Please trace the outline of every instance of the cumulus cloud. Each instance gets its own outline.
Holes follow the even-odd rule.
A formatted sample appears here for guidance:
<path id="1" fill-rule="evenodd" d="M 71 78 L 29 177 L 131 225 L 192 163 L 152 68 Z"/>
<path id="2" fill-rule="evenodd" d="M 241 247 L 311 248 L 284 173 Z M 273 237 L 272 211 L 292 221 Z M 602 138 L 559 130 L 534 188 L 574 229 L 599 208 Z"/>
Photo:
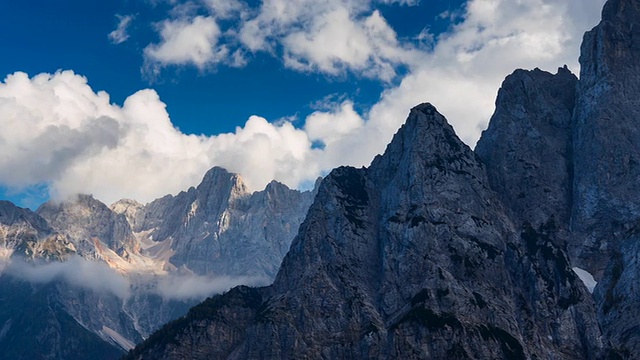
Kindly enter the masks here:
<path id="1" fill-rule="evenodd" d="M 223 45 L 218 46 L 218 40 L 221 34 L 221 30 L 213 17 L 209 16 L 196 16 L 192 18 L 184 18 L 163 21 L 158 25 L 161 39 L 160 43 L 147 46 L 144 50 L 144 54 L 147 64 L 145 69 L 156 75 L 160 68 L 172 65 L 193 65 L 202 70 L 209 66 L 225 59 L 228 52 L 227 48 Z"/>
<path id="2" fill-rule="evenodd" d="M 285 66 L 298 71 L 323 73 L 328 75 L 339 76 L 351 73 L 388 82 L 396 77 L 396 67 L 409 65 L 418 60 L 419 53 L 411 44 L 398 41 L 396 33 L 374 7 L 379 4 L 416 5 L 418 0 L 329 0 L 320 2 L 311 0 L 265 0 L 257 7 L 250 7 L 247 3 L 236 0 L 202 0 L 198 1 L 175 2 L 169 18 L 156 25 L 161 40 L 144 48 L 145 65 L 142 70 L 148 75 L 158 76 L 162 68 L 169 66 L 194 66 L 202 71 L 218 64 L 239 67 L 247 65 L 247 53 L 265 52 L 280 58 Z"/>
<path id="3" fill-rule="evenodd" d="M 237 0 L 203 0 L 205 5 L 211 12 L 214 17 L 221 19 L 226 19 L 240 14 L 247 9 L 244 3 Z"/>
<path id="4" fill-rule="evenodd" d="M 424 101 L 432 102 L 451 121 L 459 136 L 472 147 L 479 137 L 493 111 L 496 92 L 505 76 L 517 68 L 541 68 L 552 72 L 566 63 L 574 72 L 579 72 L 578 59 L 580 43 L 584 32 L 597 23 L 604 0 L 577 1 L 541 0 L 518 2 L 503 0 L 473 0 L 468 2 L 461 22 L 454 26 L 450 32 L 440 35 L 432 52 L 427 52 L 423 63 L 406 76 L 398 87 L 388 90 L 368 114 L 373 126 L 385 127 L 389 124 L 397 124 L 409 107 Z"/>
<path id="5" fill-rule="evenodd" d="M 117 28 L 108 34 L 109 40 L 114 44 L 119 44 L 124 42 L 128 40 L 129 36 L 127 30 L 134 18 L 133 15 L 129 15 L 123 16 L 118 14 L 116 16 L 119 22 L 118 23 Z"/>
<path id="6" fill-rule="evenodd" d="M 204 173 L 215 164 L 244 175 L 249 186 L 259 189 L 275 178 L 285 180 L 291 185 L 317 177 L 320 171 L 317 165 L 307 163 L 312 152 L 311 143 L 305 132 L 286 121 L 274 125 L 255 115 L 233 133 L 209 137 L 183 134 L 172 125 L 164 104 L 154 90 L 142 90 L 128 97 L 122 106 L 111 104 L 105 92 L 94 93 L 85 78 L 69 71 L 52 74 L 41 74 L 32 78 L 23 73 L 16 73 L 7 77 L 0 87 L 0 122 L 4 130 L 0 135 L 0 183 L 15 190 L 46 184 L 52 197 L 58 199 L 65 198 L 79 192 L 92 194 L 108 204 L 122 198 L 131 198 L 146 202 L 169 193 L 176 193 L 199 183 Z"/>
<path id="7" fill-rule="evenodd" d="M 539 67 L 552 71 L 565 64 L 578 72 L 577 57 L 583 32 L 597 23 L 599 12 L 604 0 L 535 0 L 524 2 L 501 0 L 472 0 L 467 3 L 460 21 L 450 31 L 435 38 L 433 48 L 420 51 L 420 61 L 413 63 L 398 86 L 388 88 L 377 103 L 365 112 L 358 113 L 348 98 L 329 104 L 306 118 L 301 128 L 288 121 L 270 122 L 260 116 L 252 116 L 232 133 L 208 137 L 183 134 L 172 125 L 164 105 L 154 90 L 143 90 L 132 95 L 120 106 L 110 103 L 108 93 L 92 91 L 84 78 L 69 71 L 30 77 L 22 73 L 13 74 L 0 84 L 0 123 L 4 130 L 0 137 L 0 184 L 16 189 L 46 184 L 53 196 L 62 197 L 78 192 L 89 193 L 108 203 L 123 198 L 133 198 L 143 202 L 196 185 L 207 170 L 216 164 L 241 174 L 252 189 L 259 190 L 273 178 L 295 188 L 340 165 L 366 166 L 376 154 L 381 153 L 412 107 L 421 102 L 430 101 L 447 117 L 463 140 L 472 146 L 491 115 L 497 90 L 504 77 L 514 69 Z M 323 71 L 354 69 L 378 55 L 380 63 L 371 68 L 383 73 L 385 62 L 393 63 L 403 52 L 393 45 L 388 50 L 369 44 L 360 51 L 338 42 L 334 49 L 313 50 L 332 38 L 331 29 L 317 22 L 334 16 L 351 25 L 354 37 L 363 36 L 364 42 L 388 44 L 397 41 L 380 15 L 370 9 L 371 3 L 364 1 L 342 2 L 335 0 L 324 2 L 265 0 L 260 10 L 245 26 L 267 24 L 262 35 L 247 38 L 246 46 L 267 50 L 274 39 L 290 39 L 300 51 L 288 51 L 303 66 L 314 66 Z M 183 29 L 212 26 L 211 19 L 204 16 L 194 20 L 171 20 L 164 42 L 170 50 Z M 194 41 L 205 52 L 212 41 L 198 36 L 175 46 L 180 49 L 191 49 Z M 167 54 L 166 61 L 180 61 L 207 64 L 208 56 L 175 58 Z M 306 35 L 301 25 L 318 31 Z M 165 53 L 158 44 L 156 55 Z M 372 33 L 384 40 L 371 40 Z M 215 10 L 224 15 L 233 10 Z M 326 55 L 328 50 L 339 55 Z M 217 39 L 219 29 L 212 32 Z"/>
<path id="8" fill-rule="evenodd" d="M 319 72 L 331 75 L 341 75 L 350 72 L 363 76 L 389 81 L 396 77 L 396 67 L 403 65 L 409 65 L 417 61 L 419 53 L 409 44 L 401 44 L 398 40 L 395 32 L 377 10 L 373 9 L 372 1 L 355 1 L 333 0 L 320 2 L 309 0 L 286 1 L 282 0 L 264 0 L 257 15 L 245 22 L 239 30 L 240 42 L 252 52 L 266 51 L 282 55 L 285 66 L 299 71 L 312 72 Z M 399 1 L 406 4 L 413 3 L 409 1 Z M 398 1 L 385 1 L 389 3 Z"/>
<path id="9" fill-rule="evenodd" d="M 16 73 L 7 77 L 0 85 L 0 122 L 4 130 L 0 135 L 0 183 L 14 190 L 46 184 L 53 197 L 65 197 L 77 192 L 92 193 L 106 201 L 112 201 L 124 194 L 147 201 L 157 196 L 158 185 L 163 182 L 177 182 L 181 188 L 197 182 L 210 164 L 210 159 L 202 154 L 208 152 L 208 142 L 200 137 L 183 135 L 172 126 L 163 104 L 153 90 L 141 91 L 129 97 L 122 107 L 110 104 L 108 95 L 103 92 L 95 93 L 87 84 L 87 79 L 67 71 L 54 74 L 43 74 L 30 78 L 25 73 Z M 183 169 L 183 175 L 171 176 L 177 168 Z"/>

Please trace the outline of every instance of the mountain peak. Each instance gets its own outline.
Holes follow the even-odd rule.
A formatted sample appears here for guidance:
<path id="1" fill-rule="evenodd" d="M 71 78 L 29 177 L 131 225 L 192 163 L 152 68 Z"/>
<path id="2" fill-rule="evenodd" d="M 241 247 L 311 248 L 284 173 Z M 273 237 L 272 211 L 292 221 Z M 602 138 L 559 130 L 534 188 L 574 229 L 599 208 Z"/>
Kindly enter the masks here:
<path id="1" fill-rule="evenodd" d="M 507 76 L 498 92 L 495 111 L 475 150 L 486 166 L 491 186 L 519 221 L 527 222 L 536 227 L 553 218 L 558 221 L 565 221 L 569 217 L 571 198 L 571 174 L 570 170 L 571 136 L 571 120 L 575 99 L 576 77 L 567 68 L 559 68 L 556 75 L 537 69 L 531 71 L 517 70 Z"/>
<path id="2" fill-rule="evenodd" d="M 217 166 L 215 166 L 205 174 L 201 183 L 197 187 L 198 192 L 206 197 L 213 194 L 217 197 L 221 195 L 229 196 L 230 200 L 242 197 L 250 194 L 249 190 L 239 174 L 231 173 L 225 169 Z"/>
<path id="3" fill-rule="evenodd" d="M 397 132 L 383 154 L 376 157 L 369 168 L 376 180 L 385 183 L 390 181 L 395 177 L 415 180 L 416 174 L 424 174 L 428 172 L 444 174 L 449 173 L 467 174 L 477 179 L 483 179 L 485 175 L 475 155 L 468 146 L 459 139 L 453 128 L 431 103 L 423 103 L 411 109 L 410 113 L 405 123 Z"/>
<path id="4" fill-rule="evenodd" d="M 223 168 L 218 166 L 214 166 L 214 167 L 207 171 L 203 177 L 201 183 L 209 183 L 229 181 L 235 183 L 244 183 L 240 175 L 235 173 L 232 173 L 227 170 Z"/>
<path id="5" fill-rule="evenodd" d="M 77 246 L 80 253 L 92 253 L 96 251 L 97 241 L 101 241 L 111 249 L 119 253 L 125 248 L 133 246 L 134 237 L 130 225 L 125 216 L 114 212 L 102 202 L 87 194 L 79 194 L 65 202 L 57 202 L 49 201 L 38 208 L 37 214 L 43 217 L 53 229 L 60 233 L 68 236 Z"/>
<path id="6" fill-rule="evenodd" d="M 610 0 L 605 3 L 602 12 L 602 20 L 607 21 L 613 21 L 619 23 L 636 23 L 640 22 L 640 1 L 636 0 Z"/>

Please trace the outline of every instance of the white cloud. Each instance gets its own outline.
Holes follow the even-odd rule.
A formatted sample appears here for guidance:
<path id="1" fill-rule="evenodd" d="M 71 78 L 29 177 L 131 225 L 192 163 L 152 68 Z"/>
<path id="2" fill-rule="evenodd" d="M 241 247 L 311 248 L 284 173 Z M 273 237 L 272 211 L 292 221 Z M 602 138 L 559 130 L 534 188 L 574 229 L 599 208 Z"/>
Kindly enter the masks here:
<path id="1" fill-rule="evenodd" d="M 58 280 L 66 282 L 71 285 L 88 289 L 97 292 L 106 292 L 111 293 L 121 298 L 127 298 L 130 294 L 130 283 L 128 279 L 112 270 L 104 263 L 84 259 L 78 256 L 73 256 L 68 261 L 39 264 L 28 263 L 18 259 L 13 259 L 9 265 L 4 269 L 5 272 L 17 278 L 38 284 L 47 283 Z"/>
<path id="2" fill-rule="evenodd" d="M 352 19 L 347 8 L 337 8 L 314 18 L 309 28 L 287 34 L 281 40 L 284 50 L 284 57 L 285 65 L 296 70 L 314 72 L 316 71 L 332 75 L 340 75 L 349 70 L 368 77 L 389 81 L 396 76 L 395 66 L 415 62 L 418 53 L 401 47 L 396 38 L 396 34 L 389 26 L 379 12 L 375 11 L 370 15 L 356 20 Z"/>
<path id="3" fill-rule="evenodd" d="M 321 141 L 326 147 L 338 141 L 344 136 L 352 133 L 360 128 L 364 125 L 364 121 L 353 108 L 353 103 L 349 101 L 343 101 L 339 106 L 335 106 L 327 111 L 317 111 L 308 116 L 306 120 L 304 129 L 309 137 L 311 141 Z"/>
<path id="4" fill-rule="evenodd" d="M 184 18 L 163 21 L 159 25 L 161 41 L 157 44 L 152 44 L 143 49 L 148 72 L 157 73 L 160 68 L 172 65 L 192 65 L 202 70 L 211 65 L 221 61 L 228 55 L 228 49 L 223 45 L 218 46 L 218 40 L 221 34 L 221 30 L 213 17 L 207 16 L 198 16 L 191 18 Z"/>
<path id="5" fill-rule="evenodd" d="M 0 124 L 4 130 L 0 135 L 0 183 L 15 190 L 45 183 L 54 198 L 64 198 L 79 192 L 92 194 L 108 204 L 122 198 L 131 198 L 146 202 L 169 193 L 176 193 L 198 184 L 205 172 L 215 164 L 243 174 L 250 186 L 259 189 L 275 178 L 293 185 L 318 175 L 320 171 L 317 165 L 307 163 L 312 152 L 311 143 L 303 130 L 296 129 L 289 121 L 274 125 L 259 117 L 251 117 L 244 126 L 233 133 L 210 137 L 183 134 L 174 128 L 162 102 L 154 90 L 142 90 L 127 98 L 122 107 L 110 104 L 108 95 L 103 92 L 94 93 L 84 78 L 69 71 L 52 74 L 43 74 L 30 78 L 24 73 L 11 74 L 0 86 Z"/>
<path id="6" fill-rule="evenodd" d="M 517 68 L 540 68 L 552 71 L 565 64 L 575 71 L 580 71 L 577 61 L 582 34 L 597 23 L 603 0 L 578 1 L 550 0 L 518 1 L 500 0 L 474 0 L 468 2 L 463 21 L 453 28 L 451 32 L 440 37 L 433 51 L 424 58 L 424 63 L 407 76 L 397 88 L 389 90 L 372 110 L 370 116 L 374 122 L 388 123 L 406 112 L 408 107 L 420 102 L 428 101 L 433 103 L 451 122 L 462 139 L 470 145 L 474 145 L 493 111 L 497 90 L 505 76 Z M 575 11 L 581 6 L 584 11 Z"/>
<path id="7" fill-rule="evenodd" d="M 281 59 L 286 67 L 302 72 L 318 72 L 334 76 L 341 76 L 351 73 L 388 82 L 395 78 L 397 66 L 409 65 L 417 61 L 419 54 L 412 45 L 400 43 L 395 32 L 375 8 L 377 4 L 416 5 L 418 0 L 328 0 L 324 1 L 304 0 L 264 0 L 258 7 L 252 8 L 246 3 L 236 0 L 201 0 L 197 2 L 175 2 L 170 13 L 171 19 L 162 21 L 157 26 L 161 39 L 160 43 L 147 46 L 144 51 L 145 61 L 144 72 L 156 76 L 162 68 L 171 65 L 190 65 L 202 70 L 213 64 L 223 63 L 237 68 L 247 64 L 246 52 L 267 52 Z M 207 16 L 194 16 L 205 11 Z"/>
<path id="8" fill-rule="evenodd" d="M 242 174 L 252 188 L 258 190 L 273 178 L 293 187 L 309 182 L 337 165 L 368 165 L 372 158 L 383 150 L 412 107 L 421 102 L 430 101 L 448 118 L 464 141 L 473 146 L 491 115 L 497 90 L 504 77 L 518 67 L 553 70 L 565 64 L 578 71 L 577 58 L 583 32 L 596 23 L 603 0 L 534 0 L 530 1 L 474 0 L 468 3 L 462 22 L 437 39 L 432 51 L 421 52 L 421 62 L 416 62 L 398 86 L 385 91 L 377 104 L 364 113 L 357 113 L 348 98 L 309 115 L 303 128 L 295 128 L 291 122 L 270 123 L 264 118 L 253 116 L 233 133 L 209 137 L 182 134 L 174 128 L 162 102 L 153 90 L 144 90 L 131 95 L 121 107 L 111 104 L 106 93 L 93 91 L 82 77 L 70 72 L 39 75 L 30 79 L 24 73 L 15 73 L 0 84 L 0 184 L 16 188 L 46 183 L 54 196 L 63 197 L 76 192 L 91 193 L 106 203 L 122 198 L 133 198 L 143 202 L 196 185 L 206 171 L 215 164 Z M 363 62 L 371 63 L 376 55 L 381 62 L 375 72 L 383 73 L 385 63 L 404 56 L 393 43 L 397 40 L 384 20 L 369 10 L 369 2 L 322 2 L 266 0 L 257 16 L 245 26 L 267 24 L 263 38 L 255 38 L 257 48 L 268 49 L 274 38 L 290 38 L 300 52 L 290 54 L 293 58 L 315 60 L 301 63 L 310 66 L 326 66 L 324 71 L 355 69 Z M 335 16 L 348 24 L 355 37 L 362 36 L 368 44 L 361 49 L 339 43 L 331 50 L 315 50 L 314 46 L 332 39 L 332 29 L 325 30 L 318 19 L 328 19 Z M 199 21 L 171 22 L 172 29 L 199 28 L 209 19 L 202 16 Z M 322 29 L 312 35 L 295 38 L 304 31 L 291 25 L 299 22 Z M 171 30 L 164 39 L 170 50 L 182 32 Z M 185 57 L 181 61 L 208 64 L 208 57 Z M 197 31 L 195 42 L 206 49 L 213 41 L 202 39 Z M 185 44 L 175 44 L 177 49 L 191 49 L 192 38 L 185 38 Z M 305 6 L 322 10 L 312 15 Z M 346 13 L 366 14 L 356 19 Z M 322 141 L 324 148 L 313 146 Z M 383 40 L 372 39 L 373 34 Z"/>
<path id="9" fill-rule="evenodd" d="M 216 18 L 225 19 L 230 18 L 237 15 L 241 13 L 245 10 L 246 6 L 245 4 L 237 0 L 203 0 L 204 4 L 209 8 L 211 12 Z"/>
<path id="10" fill-rule="evenodd" d="M 309 0 L 264 0 L 257 15 L 244 23 L 239 32 L 240 41 L 252 52 L 267 51 L 282 56 L 285 66 L 296 70 L 308 72 L 319 72 L 331 75 L 342 75 L 349 71 L 367 77 L 389 81 L 396 76 L 396 66 L 413 64 L 417 59 L 418 53 L 409 45 L 400 43 L 395 32 L 377 10 L 372 9 L 371 1 L 357 1 L 332 0 L 320 2 Z"/>
<path id="11" fill-rule="evenodd" d="M 128 299 L 133 292 L 148 292 L 157 294 L 167 301 L 172 300 L 202 300 L 209 296 L 226 291 L 237 285 L 259 286 L 268 285 L 269 279 L 253 276 L 242 276 L 234 277 L 226 276 L 212 277 L 189 274 L 168 273 L 159 275 L 153 275 L 141 273 L 122 274 L 111 268 L 104 262 L 89 260 L 76 255 L 63 262 L 36 263 L 26 262 L 19 258 L 14 258 L 0 262 L 3 266 L 0 271 L 16 278 L 36 284 L 44 284 L 56 281 L 62 281 L 72 286 L 86 289 L 99 293 L 111 293 L 122 299 Z"/>
<path id="12" fill-rule="evenodd" d="M 124 16 L 120 15 L 115 15 L 119 21 L 117 28 L 108 34 L 109 40 L 114 44 L 119 44 L 124 42 L 128 40 L 129 36 L 127 30 L 131 23 L 134 18 L 133 15 L 128 15 Z"/>
<path id="13" fill-rule="evenodd" d="M 247 276 L 235 277 L 222 276 L 218 277 L 209 277 L 193 275 L 186 275 L 170 274 L 172 275 L 161 276 L 155 279 L 155 286 L 153 291 L 155 292 L 166 300 L 202 300 L 211 295 L 221 293 L 239 285 L 258 286 L 268 285 L 269 280 L 264 278 Z"/>

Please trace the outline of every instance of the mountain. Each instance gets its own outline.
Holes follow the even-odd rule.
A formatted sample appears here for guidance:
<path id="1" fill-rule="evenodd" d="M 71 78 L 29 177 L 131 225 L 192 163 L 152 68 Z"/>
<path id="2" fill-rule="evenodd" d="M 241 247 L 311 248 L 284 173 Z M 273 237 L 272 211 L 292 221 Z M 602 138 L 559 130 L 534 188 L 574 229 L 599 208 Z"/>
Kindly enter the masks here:
<path id="1" fill-rule="evenodd" d="M 640 253 L 638 231 L 640 227 L 640 183 L 640 69 L 640 0 L 609 0 L 604 7 L 600 24 L 585 34 L 580 57 L 581 71 L 574 119 L 575 186 L 573 191 L 575 200 L 572 212 L 572 227 L 580 235 L 572 244 L 578 262 L 601 278 L 594 294 L 598 305 L 598 312 L 604 334 L 621 355 L 631 359 L 640 353 L 640 337 L 637 330 L 640 325 L 640 303 L 636 286 L 640 280 L 640 267 L 637 258 Z"/>
<path id="2" fill-rule="evenodd" d="M 253 275 L 272 280 L 313 199 L 313 192 L 299 192 L 275 181 L 268 184 L 263 191 L 250 193 L 239 175 L 230 173 L 218 166 L 208 171 L 200 185 L 176 196 L 166 196 L 152 202 L 139 210 L 133 215 L 135 232 L 144 232 L 158 244 L 168 242 L 172 251 L 171 264 L 176 267 L 184 266 L 198 274 Z"/>
<path id="3" fill-rule="evenodd" d="M 122 257 L 128 252 L 133 252 L 135 245 L 135 237 L 125 216 L 114 213 L 106 205 L 89 195 L 78 195 L 74 200 L 60 203 L 48 202 L 39 207 L 35 213 L 40 216 L 59 234 L 65 237 L 74 244 L 77 253 L 85 257 L 98 258 L 107 256 L 102 253 L 107 249 Z"/>
<path id="4" fill-rule="evenodd" d="M 5 354 L 25 354 L 21 358 L 75 359 L 96 358 L 115 358 L 164 324 L 185 314 L 188 309 L 206 296 L 240 283 L 268 283 L 272 280 L 315 194 L 311 191 L 299 192 L 274 181 L 262 191 L 250 193 L 239 176 L 220 168 L 214 168 L 205 175 L 201 184 L 175 196 L 169 195 L 145 205 L 129 200 L 121 200 L 108 206 L 88 195 L 79 195 L 67 201 L 45 203 L 35 212 L 17 207 L 9 202 L 0 202 L 0 258 L 3 271 L 0 278 L 4 311 L 0 312 L 0 351 Z M 49 341 L 36 341 L 46 335 Z M 26 345 L 31 352 L 22 351 Z"/>
<path id="5" fill-rule="evenodd" d="M 58 300 L 60 291 L 57 287 L 62 284 L 53 283 L 42 285 L 36 285 L 3 275 L 0 279 L 0 337 L 1 358 L 17 360 L 48 359 L 115 359 L 122 355 L 122 349 L 105 341 L 98 335 L 90 331 L 69 314 L 62 302 Z"/>
<path id="6" fill-rule="evenodd" d="M 106 342 L 80 324 L 64 310 L 63 304 L 54 297 L 58 292 L 56 288 L 57 284 L 53 283 L 42 286 L 23 281 L 3 273 L 0 277 L 0 346 L 3 359 L 71 359 L 76 358 L 113 359 L 123 351 Z M 0 268 L 5 269 L 13 252 L 21 254 L 25 259 L 50 261 L 63 259 L 76 251 L 74 245 L 52 229 L 43 218 L 27 209 L 20 208 L 7 201 L 0 201 Z"/>
<path id="7" fill-rule="evenodd" d="M 528 224 L 535 228 L 552 221 L 563 229 L 566 240 L 572 203 L 572 183 L 573 179 L 572 160 L 572 116 L 575 102 L 577 78 L 567 68 L 560 68 L 556 75 L 537 69 L 531 71 L 517 70 L 505 79 L 498 93 L 495 110 L 488 127 L 483 133 L 475 148 L 475 152 L 486 166 L 490 185 L 498 195 L 518 225 Z"/>
<path id="8" fill-rule="evenodd" d="M 511 220 L 498 197 L 490 188 L 485 168 L 477 155 L 457 138 L 450 125 L 429 103 L 414 108 L 383 156 L 376 157 L 369 168 L 357 169 L 346 167 L 336 169 L 323 180 L 316 199 L 291 246 L 273 285 L 258 289 L 238 288 L 193 308 L 185 318 L 169 324 L 128 355 L 131 359 L 235 358 L 496 358 L 523 359 L 557 354 L 562 358 L 597 358 L 602 348 L 593 303 L 584 286 L 571 269 L 565 253 L 554 241 L 552 228 L 522 228 Z"/>
<path id="9" fill-rule="evenodd" d="M 129 353 L 127 359 L 281 358 L 592 359 L 634 359 L 640 352 L 640 303 L 636 294 L 640 276 L 640 203 L 639 198 L 640 152 L 640 0 L 607 0 L 600 23 L 585 35 L 581 50 L 580 80 L 565 67 L 554 74 L 539 70 L 517 70 L 506 78 L 498 94 L 495 111 L 474 152 L 464 145 L 432 104 L 416 106 L 383 155 L 375 158 L 369 168 L 337 168 L 322 181 L 317 195 L 271 287 L 254 288 L 243 286 L 206 300 L 180 319 L 169 323 Z"/>

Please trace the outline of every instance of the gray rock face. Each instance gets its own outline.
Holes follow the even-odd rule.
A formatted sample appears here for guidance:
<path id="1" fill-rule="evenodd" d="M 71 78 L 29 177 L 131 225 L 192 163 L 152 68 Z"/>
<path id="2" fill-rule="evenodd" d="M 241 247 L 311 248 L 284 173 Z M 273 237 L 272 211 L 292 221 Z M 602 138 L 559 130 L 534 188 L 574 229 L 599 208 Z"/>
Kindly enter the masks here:
<path id="1" fill-rule="evenodd" d="M 597 304 L 598 318 L 606 340 L 610 343 L 611 358 L 632 358 L 640 352 L 640 337 L 637 330 L 640 323 L 640 305 L 637 288 L 640 278 L 638 227 L 640 223 L 640 166 L 640 65 L 637 60 L 640 55 L 640 0 L 609 0 L 604 7 L 601 23 L 585 35 L 581 51 L 581 75 L 576 87 L 575 106 L 570 102 L 573 96 L 569 77 L 560 73 L 555 75 L 518 71 L 506 79 L 498 99 L 496 111 L 476 150 L 486 164 L 492 186 L 501 196 L 502 202 L 524 221 L 537 226 L 552 216 L 556 225 L 555 237 L 559 247 L 566 242 L 572 263 L 591 272 L 599 282 L 594 294 Z"/>
<path id="2" fill-rule="evenodd" d="M 197 274 L 218 275 L 248 275 L 259 276 L 272 280 L 313 199 L 313 192 L 300 192 L 273 181 L 262 191 L 250 194 L 238 174 L 232 174 L 221 168 L 215 167 L 208 172 L 200 185 L 176 196 L 166 196 L 145 206 L 135 217 L 136 231 L 147 231 L 155 242 L 170 242 L 173 253 L 169 261 L 176 267 L 184 266 Z"/>
<path id="3" fill-rule="evenodd" d="M 58 234 L 47 224 L 46 220 L 28 209 L 19 208 L 10 202 L 6 201 L 0 201 L 0 260 L 5 261 L 11 256 L 15 255 L 24 257 L 28 259 L 39 259 L 47 261 L 52 260 L 63 260 L 76 252 L 74 244 L 64 237 Z"/>
<path id="4" fill-rule="evenodd" d="M 574 204 L 572 214 L 572 228 L 583 236 L 575 242 L 576 261 L 583 264 L 585 268 L 598 275 L 602 274 L 609 260 L 616 251 L 618 234 L 625 224 L 640 219 L 640 182 L 640 127 L 638 123 L 640 116 L 640 31 L 640 2 L 636 0 L 609 0 L 604 7 L 600 24 L 585 34 L 580 56 L 581 72 L 574 118 L 574 149 L 575 159 Z"/>
<path id="5" fill-rule="evenodd" d="M 256 358 L 456 358 L 497 359 L 556 358 L 597 358 L 601 345 L 592 302 L 584 287 L 572 271 L 562 249 L 555 246 L 553 226 L 517 229 L 490 188 L 484 167 L 477 156 L 458 139 L 444 118 L 428 103 L 413 109 L 406 123 L 396 135 L 383 156 L 376 158 L 368 169 L 338 168 L 322 182 L 317 196 L 272 286 L 251 291 L 238 289 L 193 309 L 211 316 L 191 315 L 177 323 L 169 325 L 152 338 L 165 337 L 165 341 L 150 341 L 130 353 L 130 358 L 147 359 L 155 358 L 176 359 L 188 353 L 202 359 L 218 354 L 231 359 Z"/>
<path id="6" fill-rule="evenodd" d="M 580 60 L 582 68 L 574 117 L 574 145 L 575 161 L 574 204 L 572 215 L 572 228 L 579 235 L 572 244 L 577 263 L 583 263 L 601 278 L 594 294 L 598 304 L 599 316 L 603 332 L 621 358 L 635 358 L 640 352 L 640 335 L 637 330 L 640 323 L 640 305 L 637 286 L 640 281 L 640 266 L 637 259 L 640 252 L 638 232 L 640 221 L 640 93 L 640 0 L 611 0 L 604 6 L 601 23 L 585 35 Z"/>
<path id="7" fill-rule="evenodd" d="M 49 235 L 53 232 L 45 220 L 28 209 L 19 208 L 12 203 L 7 201 L 0 201 L 0 243 L 3 248 L 13 249 L 28 241 L 32 242 L 36 242 L 40 239 Z"/>
<path id="8" fill-rule="evenodd" d="M 87 257 L 94 257 L 101 252 L 101 248 L 105 247 L 114 251 L 119 255 L 124 255 L 127 251 L 131 251 L 136 245 L 135 239 L 130 226 L 125 216 L 114 213 L 103 203 L 88 195 L 78 195 L 75 201 L 59 203 L 49 202 L 44 204 L 37 210 L 37 214 L 44 218 L 51 227 L 74 243 L 80 255 Z"/>
<path id="9" fill-rule="evenodd" d="M 571 120 L 574 106 L 577 79 L 567 68 L 560 68 L 555 75 L 537 69 L 532 71 L 517 70 L 506 78 L 498 93 L 495 112 L 491 119 L 488 129 L 484 131 L 475 149 L 486 166 L 491 186 L 511 212 L 512 217 L 519 219 L 522 224 L 527 223 L 536 228 L 552 220 L 566 231 L 572 204 L 572 183 L 573 179 L 572 134 Z"/>

